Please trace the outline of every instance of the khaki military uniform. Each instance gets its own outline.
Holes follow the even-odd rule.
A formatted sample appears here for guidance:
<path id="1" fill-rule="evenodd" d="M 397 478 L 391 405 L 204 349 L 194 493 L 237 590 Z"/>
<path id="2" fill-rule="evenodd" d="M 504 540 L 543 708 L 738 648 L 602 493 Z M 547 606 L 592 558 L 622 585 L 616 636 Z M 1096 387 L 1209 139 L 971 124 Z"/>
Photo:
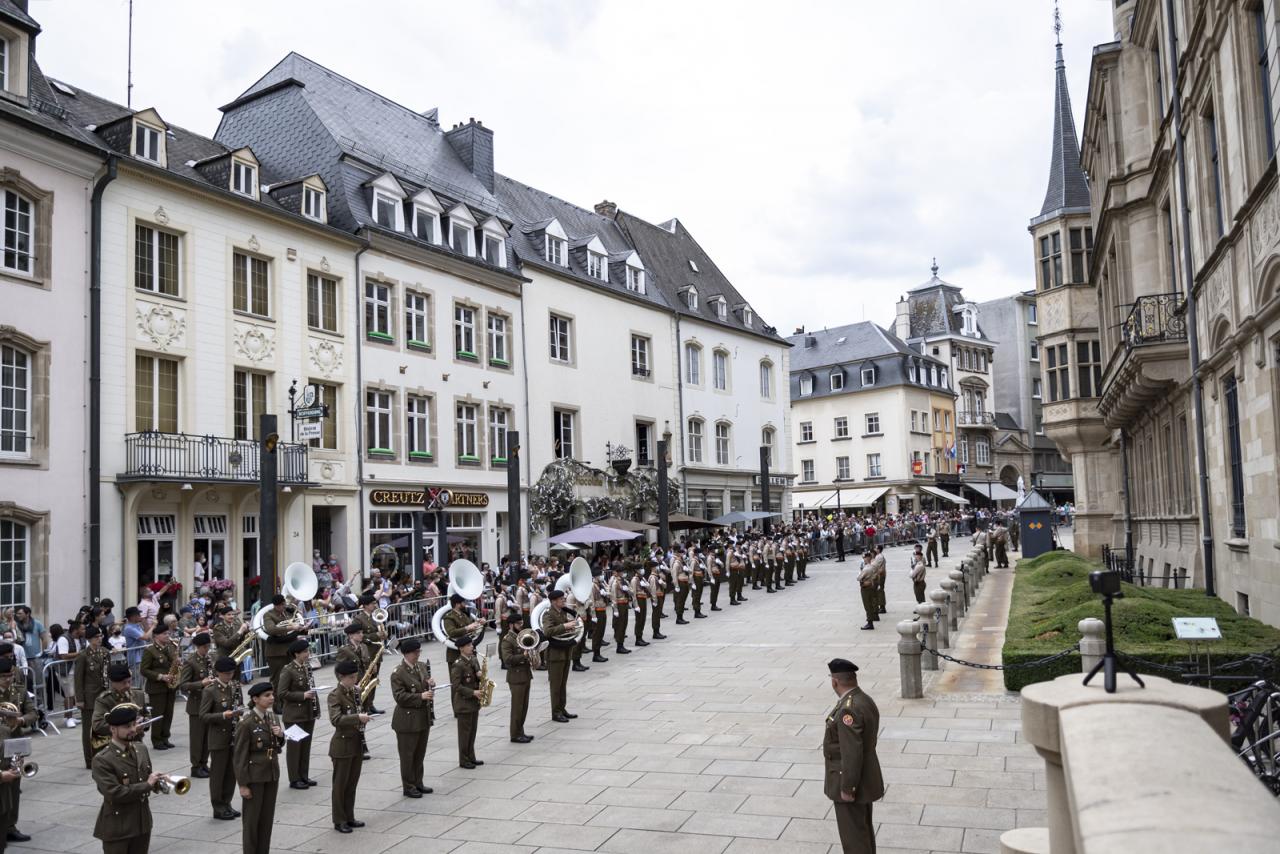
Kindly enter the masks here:
<path id="1" fill-rule="evenodd" d="M 3 719 L 10 732 L 10 737 L 19 737 L 30 734 L 36 725 L 38 717 L 34 704 L 27 691 L 25 682 L 20 674 L 15 673 L 15 677 L 8 688 L 0 690 L 0 702 L 10 702 L 19 709 L 20 717 Z M 19 819 L 21 795 L 21 780 L 5 785 L 8 804 L 10 811 L 6 814 L 12 818 L 12 825 L 16 825 Z"/>
<path id="2" fill-rule="evenodd" d="M 331 816 L 335 826 L 355 820 L 354 807 L 363 759 L 364 726 L 359 720 L 360 708 L 358 690 L 353 686 L 349 687 L 339 684 L 328 696 L 327 705 L 330 722 L 334 730 L 328 750 L 333 766 L 333 773 L 331 797 Z"/>
<path id="3" fill-rule="evenodd" d="M 295 661 L 290 662 L 280 672 L 275 693 L 284 724 L 288 726 L 297 726 L 312 736 L 320 713 L 319 698 L 308 698 L 304 695 L 314 687 L 309 666 Z M 289 783 L 310 780 L 309 771 L 312 737 L 287 742 L 285 746 L 286 766 Z"/>
<path id="4" fill-rule="evenodd" d="M 236 729 L 236 717 L 228 719 L 223 714 L 227 711 L 243 711 L 245 707 L 240 684 L 234 677 L 224 685 L 219 679 L 202 691 L 200 716 L 206 727 L 206 735 L 209 752 L 209 795 L 215 816 L 233 811 L 231 803 L 235 791 L 236 781 L 232 759 L 233 742 Z"/>
<path id="5" fill-rule="evenodd" d="M 666 593 L 666 580 L 660 567 L 655 567 L 648 577 L 649 592 L 651 596 L 651 635 L 656 638 L 661 633 L 660 629 L 661 621 L 664 615 L 664 604 Z"/>
<path id="6" fill-rule="evenodd" d="M 690 592 L 690 577 L 683 557 L 676 557 L 673 562 L 672 571 L 675 589 L 674 594 L 677 625 L 685 621 L 684 615 Z"/>
<path id="7" fill-rule="evenodd" d="M 211 637 L 217 652 L 217 657 L 229 657 L 244 639 L 241 633 L 241 622 L 224 615 L 211 630 Z"/>
<path id="8" fill-rule="evenodd" d="M 647 579 L 642 570 L 638 570 L 631 580 L 631 587 L 634 599 L 634 639 L 637 646 L 643 641 L 643 632 L 648 620 L 649 598 L 649 592 L 645 589 L 648 584 Z"/>
<path id="9" fill-rule="evenodd" d="M 691 603 L 695 617 L 700 617 L 702 613 L 702 599 L 707 583 L 706 569 L 703 556 L 696 554 L 689 558 L 690 563 L 691 581 L 690 585 Z"/>
<path id="10" fill-rule="evenodd" d="M 384 626 L 378 624 L 367 611 L 361 609 L 354 614 L 352 618 L 353 623 L 361 626 L 363 633 L 363 643 L 367 656 L 366 661 L 371 661 L 381 648 L 387 637 Z M 375 688 L 369 695 L 365 704 L 365 710 L 373 709 L 377 689 Z M 376 676 L 380 673 L 381 661 L 378 666 L 372 675 Z"/>
<path id="11" fill-rule="evenodd" d="M 610 597 L 613 607 L 613 630 L 615 643 L 617 651 L 621 652 L 625 645 L 629 617 L 632 605 L 632 596 L 629 585 L 624 581 L 622 575 L 611 579 L 609 587 Z"/>
<path id="12" fill-rule="evenodd" d="M 937 529 L 939 538 L 941 542 L 942 552 L 943 557 L 949 556 L 949 543 L 951 531 L 951 526 L 950 521 L 944 518 L 939 524 Z"/>
<path id="13" fill-rule="evenodd" d="M 824 760 L 824 794 L 833 801 L 842 850 L 848 854 L 872 854 L 876 850 L 872 817 L 872 803 L 884 796 L 884 782 L 876 751 L 880 715 L 874 701 L 859 688 L 855 687 L 843 695 L 827 717 L 822 749 Z M 851 793 L 852 801 L 844 800 Z"/>
<path id="14" fill-rule="evenodd" d="M 593 578 L 590 608 L 593 614 L 593 620 L 590 628 L 593 660 L 602 659 L 601 652 L 607 626 L 608 604 L 605 588 L 602 581 Z"/>
<path id="15" fill-rule="evenodd" d="M 357 665 L 360 682 L 365 678 L 370 662 L 368 657 L 367 648 L 363 643 L 357 645 L 349 642 L 339 648 L 335 655 L 335 663 L 345 661 L 352 661 Z M 362 748 L 362 756 L 369 753 L 363 727 L 360 729 L 360 737 Z M 368 712 L 371 705 L 367 700 L 361 704 L 361 711 Z M 360 690 L 358 686 L 354 689 L 359 700 Z"/>
<path id="16" fill-rule="evenodd" d="M 262 629 L 268 636 L 264 644 L 266 661 L 269 673 L 269 680 L 274 686 L 280 671 L 289 660 L 288 646 L 300 634 L 287 626 L 295 616 L 287 611 L 279 611 L 273 606 L 269 606 L 262 622 Z"/>
<path id="17" fill-rule="evenodd" d="M 858 581 L 862 604 L 866 615 L 866 623 L 872 625 L 879 619 L 877 599 L 875 589 L 876 572 L 872 562 L 864 561 L 858 576 Z"/>
<path id="18" fill-rule="evenodd" d="M 178 687 L 176 680 L 173 684 L 162 681 L 160 677 L 180 671 L 180 654 L 176 643 L 169 642 L 162 645 L 153 643 L 144 649 L 141 657 L 140 672 L 145 678 L 145 688 L 153 716 L 161 716 L 151 727 L 151 739 L 153 747 L 169 743 Z"/>
<path id="19" fill-rule="evenodd" d="M 81 712 L 81 739 L 86 768 L 92 768 L 91 762 L 94 752 L 91 745 L 92 731 L 92 718 L 97 698 L 110 686 L 106 671 L 110 663 L 111 651 L 104 646 L 89 645 L 78 652 L 73 668 L 73 680 L 76 703 Z"/>
<path id="20" fill-rule="evenodd" d="M 913 583 L 913 589 L 917 604 L 921 604 L 925 602 L 926 582 L 926 573 L 927 563 L 923 557 L 913 555 L 913 562 L 911 574 L 911 578 Z"/>
<path id="21" fill-rule="evenodd" d="M 431 726 L 434 722 L 433 700 L 422 699 L 421 694 L 430 689 L 431 672 L 429 663 L 421 659 L 414 665 L 402 661 L 391 674 L 390 683 L 395 706 L 391 726 L 396 735 L 402 785 L 404 789 L 424 788 L 423 767 Z"/>
<path id="22" fill-rule="evenodd" d="M 456 643 L 457 639 L 469 634 L 467 627 L 475 620 L 466 610 L 460 611 L 451 607 L 442 620 L 442 624 L 446 637 Z M 446 648 L 446 663 L 450 668 L 461 655 L 455 648 Z"/>
<path id="23" fill-rule="evenodd" d="M 285 741 L 284 737 L 275 735 L 273 728 L 280 726 L 278 718 L 270 710 L 260 715 L 255 708 L 243 714 L 236 728 L 233 751 L 233 766 L 239 785 L 250 788 L 250 797 L 242 799 L 242 851 L 246 854 L 264 854 L 269 851 L 279 782 L 279 752 Z"/>
<path id="24" fill-rule="evenodd" d="M 92 761 L 92 777 L 103 800 L 93 831 L 94 838 L 102 839 L 104 854 L 144 854 L 148 851 L 152 826 L 152 818 L 149 802 L 153 789 L 147 781 L 152 772 L 151 760 L 145 747 L 140 742 L 132 742 L 123 746 L 113 741 L 97 754 Z"/>
<path id="25" fill-rule="evenodd" d="M 876 555 L 872 562 L 872 566 L 876 574 L 874 590 L 877 613 L 876 620 L 880 619 L 878 614 L 887 612 L 885 592 L 885 585 L 887 578 L 887 562 L 884 555 L 881 553 Z"/>
<path id="26" fill-rule="evenodd" d="M 506 669 L 506 680 L 511 696 L 509 736 L 512 740 L 524 736 L 524 725 L 527 715 L 532 677 L 532 670 L 528 655 L 516 642 L 516 631 L 508 631 L 502 638 L 499 650 L 501 660 Z"/>
<path id="27" fill-rule="evenodd" d="M 213 661 L 209 654 L 201 655 L 194 651 L 189 653 L 181 668 L 179 680 L 181 689 L 186 695 L 186 713 L 188 717 L 190 743 L 189 748 L 190 762 L 193 770 L 206 764 L 208 753 L 206 728 L 200 715 L 200 707 L 205 678 L 214 678 Z"/>
<path id="28" fill-rule="evenodd" d="M 475 656 L 468 658 L 460 656 L 450 668 L 453 707 L 456 721 L 460 765 L 473 764 L 476 760 L 474 747 L 478 726 L 480 701 L 473 693 L 481 688 L 479 663 Z"/>
<path id="29" fill-rule="evenodd" d="M 18 808 L 18 796 L 20 792 L 21 779 L 6 783 L 0 783 L 0 851 L 2 851 L 7 834 L 16 827 Z M 11 730 L 6 724 L 7 719 L 0 719 L 0 743 L 11 737 Z"/>
<path id="30" fill-rule="evenodd" d="M 552 642 L 543 656 L 547 664 L 550 690 L 551 713 L 553 717 L 564 714 L 567 706 L 567 685 L 570 669 L 570 648 Z M 569 617 L 564 611 L 556 609 L 554 605 L 546 610 L 543 619 L 543 630 L 548 640 L 572 638 L 574 632 L 566 627 Z"/>
<path id="31" fill-rule="evenodd" d="M 115 706 L 126 703 L 130 703 L 137 706 L 144 713 L 149 707 L 147 697 L 141 689 L 132 688 L 122 692 L 107 690 L 99 694 L 94 701 L 89 728 L 92 732 L 92 738 L 104 745 L 103 739 L 110 739 L 110 730 L 105 720 L 106 716 Z M 95 752 L 103 748 L 99 747 Z"/>

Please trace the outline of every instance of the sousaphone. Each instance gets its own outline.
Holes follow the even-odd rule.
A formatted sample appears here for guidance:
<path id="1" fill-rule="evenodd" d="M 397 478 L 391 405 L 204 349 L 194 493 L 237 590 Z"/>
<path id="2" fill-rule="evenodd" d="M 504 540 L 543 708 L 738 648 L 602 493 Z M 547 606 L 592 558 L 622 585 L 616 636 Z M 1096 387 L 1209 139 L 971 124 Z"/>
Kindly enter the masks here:
<path id="1" fill-rule="evenodd" d="M 583 557 L 577 557 L 570 565 L 569 571 L 557 580 L 554 588 L 571 594 L 582 607 L 589 607 L 591 598 L 593 585 L 590 565 Z M 534 609 L 530 617 L 531 624 L 545 641 L 556 647 L 574 647 L 583 639 L 585 632 L 585 622 L 581 623 L 573 638 L 552 638 L 546 632 L 544 626 L 545 615 L 551 606 L 548 598 L 539 603 Z M 571 619 L 577 619 L 579 614 L 573 609 L 564 607 L 563 612 Z"/>
<path id="2" fill-rule="evenodd" d="M 302 562 L 294 562 L 287 566 L 281 583 L 281 594 L 299 604 L 311 600 L 317 595 L 319 587 L 318 577 L 310 565 Z M 262 627 L 269 607 L 261 607 L 252 619 L 251 626 L 260 638 L 265 640 L 270 637 Z M 299 615 L 290 622 L 296 622 L 301 629 L 303 621 Z"/>
<path id="3" fill-rule="evenodd" d="M 447 597 L 456 593 L 469 603 L 483 596 L 484 588 L 483 574 L 473 562 L 463 559 L 456 559 L 449 565 L 448 576 Z M 456 643 L 448 638 L 443 628 L 443 618 L 451 607 L 447 603 L 436 609 L 431 620 L 432 634 L 444 643 L 448 649 L 457 649 Z M 483 627 L 473 639 L 478 646 L 484 635 L 486 629 Z"/>

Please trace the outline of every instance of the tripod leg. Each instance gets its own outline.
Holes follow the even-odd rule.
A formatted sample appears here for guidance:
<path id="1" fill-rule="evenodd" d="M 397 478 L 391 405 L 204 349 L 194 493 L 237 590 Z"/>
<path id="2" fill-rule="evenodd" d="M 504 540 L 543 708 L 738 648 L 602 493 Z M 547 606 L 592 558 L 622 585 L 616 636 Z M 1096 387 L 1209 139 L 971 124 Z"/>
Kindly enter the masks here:
<path id="1" fill-rule="evenodd" d="M 1116 669 L 1117 661 L 1113 654 L 1108 653 L 1104 655 L 1104 688 L 1107 694 L 1115 693 L 1116 689 Z"/>
<path id="2" fill-rule="evenodd" d="M 1087 686 L 1095 675 L 1103 668 L 1105 661 L 1105 657 L 1099 660 L 1086 676 L 1082 683 Z"/>

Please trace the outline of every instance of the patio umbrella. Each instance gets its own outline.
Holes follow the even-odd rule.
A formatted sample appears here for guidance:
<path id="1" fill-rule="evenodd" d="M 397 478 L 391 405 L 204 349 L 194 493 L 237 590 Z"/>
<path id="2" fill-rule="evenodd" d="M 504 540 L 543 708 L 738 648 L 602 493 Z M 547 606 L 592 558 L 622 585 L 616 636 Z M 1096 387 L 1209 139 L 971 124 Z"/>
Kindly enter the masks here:
<path id="1" fill-rule="evenodd" d="M 642 533 L 647 531 L 656 530 L 656 526 L 630 520 L 613 517 L 607 517 L 595 520 L 590 524 L 626 531 L 630 531 L 638 533 Z"/>
<path id="2" fill-rule="evenodd" d="M 720 527 L 719 523 L 690 515 L 681 513 L 671 513 L 668 517 L 668 526 L 669 530 L 682 530 L 699 528 Z M 656 521 L 652 524 L 656 527 Z"/>
<path id="3" fill-rule="evenodd" d="M 776 512 L 754 511 L 735 511 L 716 518 L 712 522 L 716 524 L 727 525 L 742 522 L 749 522 L 767 518 L 779 517 L 783 514 Z"/>
<path id="4" fill-rule="evenodd" d="M 588 524 L 549 538 L 548 542 L 557 543 L 591 544 L 612 541 L 628 541 L 639 537 L 639 533 L 593 524 Z"/>

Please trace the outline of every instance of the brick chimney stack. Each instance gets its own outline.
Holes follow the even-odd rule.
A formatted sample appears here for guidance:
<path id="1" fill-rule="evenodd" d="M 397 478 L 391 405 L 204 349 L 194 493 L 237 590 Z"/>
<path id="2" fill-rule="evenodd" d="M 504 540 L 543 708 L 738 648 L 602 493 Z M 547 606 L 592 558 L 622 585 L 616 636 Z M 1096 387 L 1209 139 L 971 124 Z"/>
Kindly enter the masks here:
<path id="1" fill-rule="evenodd" d="M 607 200 L 603 200 L 595 205 L 595 212 L 599 215 L 612 219 L 616 219 L 618 208 L 616 203 Z"/>
<path id="2" fill-rule="evenodd" d="M 486 188 L 491 194 L 494 190 L 494 141 L 493 132 L 471 117 L 467 124 L 457 124 L 445 134 L 449 143 L 470 171 Z"/>

